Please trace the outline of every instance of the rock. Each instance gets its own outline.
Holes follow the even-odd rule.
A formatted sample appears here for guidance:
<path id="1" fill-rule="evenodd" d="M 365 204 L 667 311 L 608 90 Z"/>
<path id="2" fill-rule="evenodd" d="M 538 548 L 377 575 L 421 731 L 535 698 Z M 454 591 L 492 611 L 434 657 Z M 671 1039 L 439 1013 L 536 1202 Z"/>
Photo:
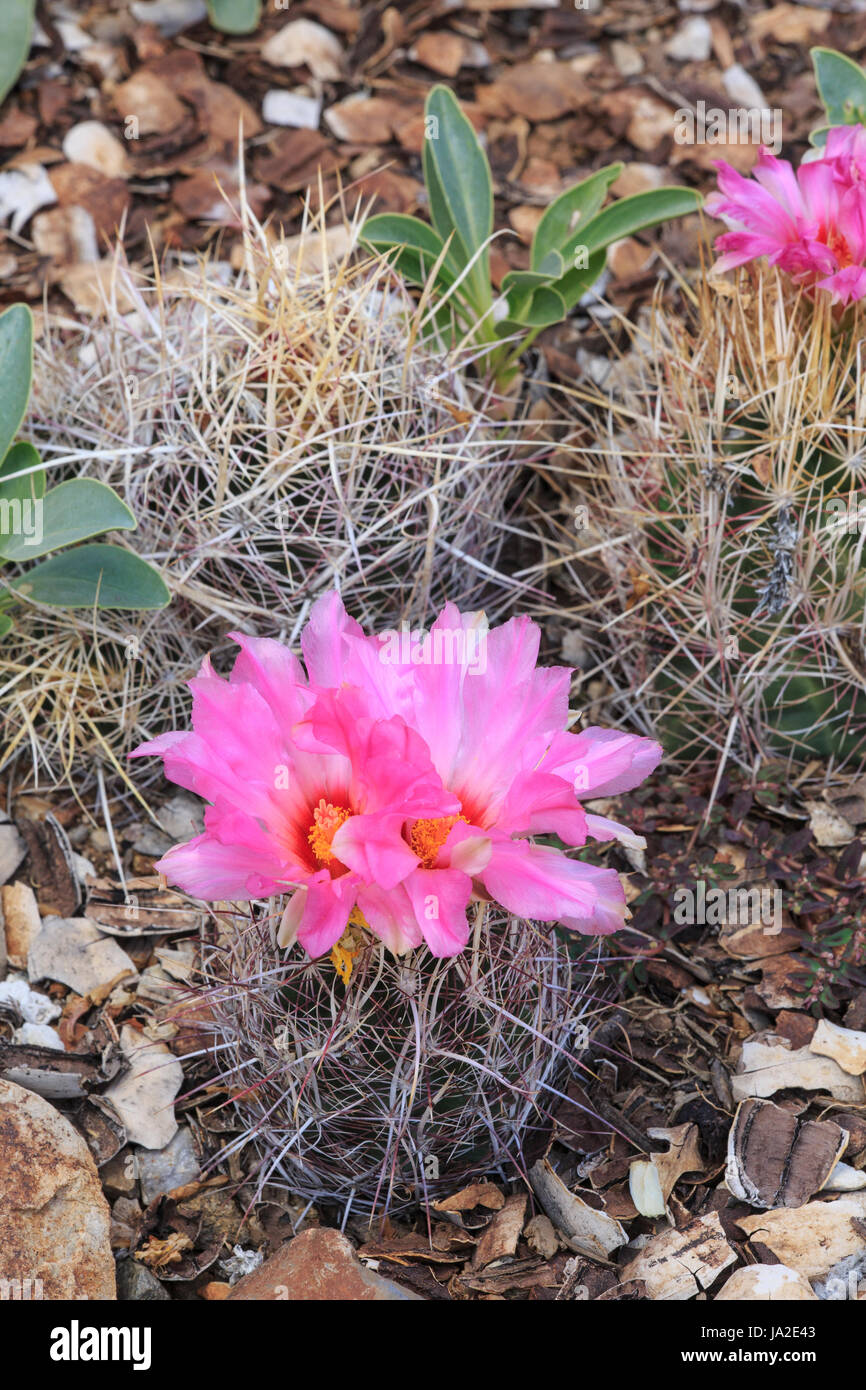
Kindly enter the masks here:
<path id="1" fill-rule="evenodd" d="M 24 1023 L 14 1032 L 12 1041 L 17 1045 L 36 1046 L 63 1052 L 65 1051 L 64 1043 L 56 1031 L 47 1025 L 43 1024 Z"/>
<path id="2" fill-rule="evenodd" d="M 557 1254 L 560 1247 L 559 1238 L 552 1223 L 545 1214 L 537 1214 L 526 1224 L 523 1234 L 531 1250 L 545 1261 L 549 1261 Z"/>
<path id="3" fill-rule="evenodd" d="M 783 1208 L 737 1219 L 737 1225 L 747 1233 L 751 1241 L 767 1248 L 779 1261 L 811 1280 L 823 1277 L 832 1267 L 853 1256 L 866 1256 L 866 1193 L 855 1193 L 827 1201 L 815 1201 L 795 1209 Z"/>
<path id="4" fill-rule="evenodd" d="M 84 164 L 97 170 L 110 178 L 126 178 L 131 171 L 126 149 L 122 142 L 99 121 L 87 120 L 71 127 L 64 138 L 62 147 L 65 157 L 72 162 Z"/>
<path id="5" fill-rule="evenodd" d="M 197 1180 L 200 1173 L 200 1163 L 189 1127 L 180 1127 L 167 1146 L 160 1150 L 139 1148 L 135 1155 L 143 1202 L 146 1207 L 159 1196 Z"/>
<path id="6" fill-rule="evenodd" d="M 844 1162 L 837 1162 L 822 1190 L 824 1192 L 858 1191 L 866 1187 L 866 1172 Z"/>
<path id="7" fill-rule="evenodd" d="M 745 108 L 760 111 L 767 109 L 768 105 L 760 87 L 741 65 L 734 63 L 723 72 L 722 77 L 725 90 L 732 101 Z"/>
<path id="8" fill-rule="evenodd" d="M 317 129 L 321 118 L 322 103 L 318 98 L 304 94 L 277 89 L 272 89 L 265 94 L 262 105 L 262 116 L 264 121 L 269 124 L 298 128 Z"/>
<path id="9" fill-rule="evenodd" d="M 737 1256 L 724 1236 L 718 1215 L 716 1211 L 689 1221 L 680 1229 L 665 1230 L 651 1238 L 636 1257 L 625 1266 L 621 1273 L 622 1282 L 635 1279 L 644 1281 L 648 1298 L 663 1301 L 682 1301 L 693 1298 L 703 1290 L 709 1289 L 723 1270 L 736 1261 Z"/>
<path id="10" fill-rule="evenodd" d="M 170 1301 L 170 1295 L 155 1275 L 143 1264 L 133 1259 L 123 1258 L 117 1262 L 117 1300 L 122 1301 Z"/>
<path id="11" fill-rule="evenodd" d="M 42 922 L 34 892 L 27 883 L 16 882 L 0 887 L 0 907 L 5 928 L 5 942 L 9 964 L 16 970 L 26 970 L 30 947 L 41 929 Z"/>
<path id="12" fill-rule="evenodd" d="M 351 1301 L 421 1301 L 420 1296 L 383 1277 L 360 1263 L 349 1240 L 336 1230 L 313 1227 L 286 1243 L 259 1268 L 239 1281 L 231 1290 L 228 1300 Z"/>
<path id="13" fill-rule="evenodd" d="M 0 884 L 7 884 L 22 862 L 26 854 L 26 845 L 16 826 L 10 820 L 0 824 Z M 0 175 L 0 221 L 3 216 L 3 188 L 2 181 L 7 175 Z M 13 231 L 18 229 L 13 218 Z"/>
<path id="14" fill-rule="evenodd" d="M 623 77 L 635 76 L 644 70 L 644 60 L 637 48 L 630 44 L 615 38 L 611 43 L 611 56 L 618 73 Z"/>
<path id="15" fill-rule="evenodd" d="M 49 915 L 44 921 L 41 930 L 31 946 L 28 958 L 28 974 L 31 981 L 46 979 L 61 982 L 82 996 L 121 977 L 135 978 L 137 974 L 134 964 L 113 938 L 102 935 L 92 921 L 86 918 L 64 918 Z"/>
<path id="16" fill-rule="evenodd" d="M 818 1023 L 808 1048 L 817 1055 L 833 1058 L 846 1074 L 861 1076 L 866 1070 L 866 1032 L 845 1028 L 822 1019 Z"/>
<path id="17" fill-rule="evenodd" d="M 20 976 L 0 983 L 0 1006 L 13 1009 L 23 1023 L 39 1025 L 49 1024 L 61 1016 L 62 1007 L 45 995 L 32 990 L 24 978 Z"/>
<path id="18" fill-rule="evenodd" d="M 142 24 L 154 25 L 165 37 L 171 37 L 207 17 L 207 9 L 206 0 L 134 0 L 130 7 L 133 17 Z"/>
<path id="19" fill-rule="evenodd" d="M 157 817 L 160 825 L 167 835 L 176 843 L 188 840 L 202 833 L 204 829 L 204 808 L 201 800 L 183 791 L 175 793 L 158 808 Z"/>
<path id="20" fill-rule="evenodd" d="M 604 1212 L 591 1207 L 578 1196 L 572 1193 L 547 1160 L 538 1160 L 529 1171 L 529 1180 L 537 1199 L 565 1244 L 576 1253 L 585 1255 L 592 1259 L 608 1260 L 613 1251 L 628 1242 L 628 1236 L 620 1222 Z"/>
<path id="21" fill-rule="evenodd" d="M 856 836 L 856 828 L 843 814 L 825 801 L 815 800 L 804 800 L 805 809 L 809 812 L 811 830 L 817 844 L 821 847 L 836 847 L 847 846 Z"/>
<path id="22" fill-rule="evenodd" d="M 712 30 L 708 21 L 702 17 L 696 16 L 684 22 L 672 37 L 664 46 L 664 50 L 668 56 L 679 62 L 694 61 L 707 61 L 712 50 Z"/>
<path id="23" fill-rule="evenodd" d="M 342 77 L 343 52 L 342 46 L 334 34 L 323 26 L 304 17 L 290 22 L 270 37 L 262 47 L 261 56 L 266 62 L 275 66 L 290 67 L 306 66 L 313 76 L 323 81 L 338 80 Z"/>
<path id="24" fill-rule="evenodd" d="M 715 1301 L 817 1301 L 817 1297 L 807 1279 L 800 1273 L 783 1265 L 755 1264 L 735 1271 L 716 1297 Z"/>
<path id="25" fill-rule="evenodd" d="M 173 1109 L 173 1102 L 183 1082 L 183 1073 L 180 1063 L 163 1043 L 150 1041 L 127 1024 L 121 1031 L 121 1047 L 130 1064 L 130 1070 L 103 1093 L 103 1099 L 109 1102 L 126 1129 L 129 1142 L 149 1149 L 162 1150 L 172 1141 L 178 1128 Z"/>
<path id="26" fill-rule="evenodd" d="M 114 1262 L 109 1241 L 109 1213 L 94 1162 L 84 1141 L 68 1121 L 48 1101 L 12 1083 L 0 1080 L 0 1250 L 2 1254 L 2 1277 L 7 1280 L 40 1280 L 42 1297 L 47 1300 L 113 1300 L 115 1296 Z"/>
<path id="27" fill-rule="evenodd" d="M 832 1058 L 817 1056 L 808 1046 L 793 1050 L 787 1038 L 772 1032 L 764 1032 L 744 1041 L 736 1074 L 731 1079 L 733 1097 L 736 1102 L 748 1097 L 767 1098 L 788 1087 L 813 1091 L 826 1091 L 836 1099 L 849 1104 L 860 1105 L 866 1101 L 866 1089 L 862 1078 L 849 1076 Z"/>
<path id="28" fill-rule="evenodd" d="M 27 163 L 0 173 L 0 224 L 11 218 L 11 230 L 16 234 L 22 229 L 38 209 L 54 204 L 57 200 L 53 185 L 45 168 L 39 164 Z M 7 823 L 0 826 L 0 881 L 7 881 L 16 870 L 25 852 L 23 848 L 20 855 L 9 863 L 19 842 L 24 846 L 14 825 Z"/>
<path id="29" fill-rule="evenodd" d="M 116 109 L 124 120 L 131 117 L 137 121 L 137 136 L 171 133 L 187 118 L 187 108 L 176 95 L 169 82 L 143 67 L 126 81 L 116 86 L 111 97 Z"/>

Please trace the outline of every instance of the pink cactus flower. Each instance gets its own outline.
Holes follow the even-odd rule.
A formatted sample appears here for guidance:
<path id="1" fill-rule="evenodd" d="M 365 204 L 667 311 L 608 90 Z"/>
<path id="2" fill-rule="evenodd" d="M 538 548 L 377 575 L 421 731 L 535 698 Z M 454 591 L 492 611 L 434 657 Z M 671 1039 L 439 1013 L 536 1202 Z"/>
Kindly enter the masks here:
<path id="1" fill-rule="evenodd" d="M 760 150 L 753 177 L 745 178 L 722 160 L 718 164 L 719 191 L 705 200 L 708 213 L 724 220 L 731 229 L 716 240 L 716 247 L 722 254 L 715 267 L 720 273 L 763 256 L 790 275 L 809 292 L 827 290 L 833 303 L 845 306 L 866 296 L 866 130 L 859 127 L 832 128 L 821 156 L 801 164 L 797 171 L 765 149 Z"/>
<path id="2" fill-rule="evenodd" d="M 539 629 L 523 617 L 488 631 L 482 617 L 447 605 L 429 633 L 366 636 L 333 592 L 316 602 L 301 640 L 306 670 L 278 642 L 237 636 L 242 649 L 229 679 L 221 680 L 206 661 L 193 688 L 192 732 L 172 732 L 143 745 L 132 755 L 162 754 L 167 777 L 206 798 L 205 834 L 168 852 L 157 866 L 174 884 L 204 899 L 246 900 L 291 891 L 278 936 L 282 945 L 297 939 L 312 956 L 337 944 L 350 922 L 366 926 L 397 954 L 425 943 L 436 957 L 459 954 L 471 933 L 466 911 L 471 899 L 491 899 L 515 914 L 589 933 L 609 933 L 624 923 L 627 908 L 617 872 L 583 863 L 531 837 L 555 836 L 567 845 L 582 846 L 588 838 L 643 843 L 623 826 L 585 811 L 580 800 L 622 792 L 639 784 L 657 766 L 662 748 L 647 739 L 596 728 L 568 733 L 569 668 L 538 668 Z"/>

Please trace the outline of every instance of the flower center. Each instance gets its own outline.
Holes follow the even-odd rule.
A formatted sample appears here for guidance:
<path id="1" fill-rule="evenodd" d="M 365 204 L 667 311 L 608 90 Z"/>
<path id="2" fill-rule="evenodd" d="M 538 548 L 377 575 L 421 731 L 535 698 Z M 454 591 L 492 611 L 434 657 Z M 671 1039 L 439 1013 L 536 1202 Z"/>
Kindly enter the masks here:
<path id="1" fill-rule="evenodd" d="M 331 863 L 336 857 L 331 848 L 331 843 L 336 832 L 352 813 L 349 809 L 327 802 L 322 798 L 313 813 L 313 823 L 308 832 L 307 839 L 318 862 L 324 865 Z"/>
<path id="2" fill-rule="evenodd" d="M 827 236 L 827 245 L 838 261 L 840 270 L 846 268 L 853 264 L 854 259 L 845 237 L 837 229 L 829 229 Z"/>
<path id="3" fill-rule="evenodd" d="M 466 816 L 456 815 L 432 819 L 420 819 L 415 822 L 409 833 L 410 846 L 425 868 L 433 868 L 438 853 L 455 823 L 460 819 L 468 824 Z"/>

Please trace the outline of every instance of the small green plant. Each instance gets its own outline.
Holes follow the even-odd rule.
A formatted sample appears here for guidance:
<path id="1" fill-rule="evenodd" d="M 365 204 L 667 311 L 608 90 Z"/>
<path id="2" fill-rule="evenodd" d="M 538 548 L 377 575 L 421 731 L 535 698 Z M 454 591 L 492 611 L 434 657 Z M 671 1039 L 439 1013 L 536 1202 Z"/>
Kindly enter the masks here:
<path id="1" fill-rule="evenodd" d="M 258 26 L 261 18 L 261 0 L 207 0 L 208 17 L 213 26 L 222 32 L 230 34 L 245 34 L 253 32 Z"/>
<path id="2" fill-rule="evenodd" d="M 836 126 L 862 124 L 866 125 L 866 72 L 851 59 L 836 50 L 820 47 L 811 49 L 811 54 L 819 96 L 825 109 L 827 124 L 812 131 L 809 137 L 811 144 L 821 150 L 826 143 L 828 129 Z"/>
<path id="3" fill-rule="evenodd" d="M 130 551 L 106 544 L 75 545 L 79 541 L 112 530 L 132 530 L 137 525 L 133 514 L 111 487 L 91 479 L 72 479 L 46 491 L 46 471 L 34 446 L 28 442 L 13 442 L 24 417 L 31 389 L 33 353 L 33 319 L 28 307 L 17 303 L 0 315 L 0 562 L 19 564 L 61 550 L 20 576 L 0 583 L 0 639 L 14 626 L 7 610 L 24 599 L 62 608 L 92 607 L 120 609 L 151 609 L 165 607 L 171 596 L 158 572 Z"/>
<path id="4" fill-rule="evenodd" d="M 471 124 L 450 90 L 439 84 L 431 90 L 426 103 L 423 166 L 432 226 L 410 215 L 386 213 L 369 218 L 362 229 L 362 241 L 371 251 L 396 251 L 393 264 L 408 281 L 422 287 L 430 282 L 438 306 L 437 325 L 441 335 L 466 336 L 480 348 L 481 363 L 501 385 L 516 375 L 520 357 L 541 330 L 563 320 L 601 274 L 610 243 L 699 208 L 700 194 L 675 186 L 629 196 L 602 208 L 607 192 L 622 170 L 621 163 L 602 169 L 563 193 L 546 209 L 533 236 L 529 270 L 507 273 L 498 295 L 490 279 L 489 245 L 493 232 L 493 189 L 489 163 Z"/>

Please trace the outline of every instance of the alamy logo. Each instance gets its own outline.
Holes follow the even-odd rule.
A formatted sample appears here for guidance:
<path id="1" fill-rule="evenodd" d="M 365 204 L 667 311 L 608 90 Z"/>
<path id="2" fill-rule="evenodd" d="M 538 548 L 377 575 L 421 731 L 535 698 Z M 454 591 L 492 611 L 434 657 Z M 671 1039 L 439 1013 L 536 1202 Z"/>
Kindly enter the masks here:
<path id="1" fill-rule="evenodd" d="M 151 1365 L 151 1348 L 152 1330 L 148 1327 L 103 1327 L 81 1326 L 77 1320 L 72 1320 L 68 1327 L 55 1327 L 51 1333 L 50 1358 L 54 1361 L 119 1361 L 132 1362 L 134 1370 L 148 1370 Z"/>
<path id="2" fill-rule="evenodd" d="M 377 636 L 381 646 L 379 658 L 383 664 L 406 665 L 459 665 L 467 668 L 467 674 L 483 674 L 487 668 L 487 629 L 467 628 L 436 628 L 429 632 L 411 629 L 407 623 L 402 623 L 400 631 L 387 631 Z"/>
<path id="3" fill-rule="evenodd" d="M 725 889 L 708 885 L 704 880 L 698 880 L 694 887 L 679 887 L 674 892 L 674 922 L 679 925 L 761 925 L 766 935 L 776 935 L 782 930 L 782 893 L 780 889 L 761 887 Z"/>
<path id="4" fill-rule="evenodd" d="M 39 1278 L 0 1278 L 0 1301 L 40 1301 L 44 1299 L 43 1286 L 43 1281 Z"/>
<path id="5" fill-rule="evenodd" d="M 39 545 L 43 537 L 43 499 L 0 498 L 0 536 L 22 536 L 24 545 Z"/>

